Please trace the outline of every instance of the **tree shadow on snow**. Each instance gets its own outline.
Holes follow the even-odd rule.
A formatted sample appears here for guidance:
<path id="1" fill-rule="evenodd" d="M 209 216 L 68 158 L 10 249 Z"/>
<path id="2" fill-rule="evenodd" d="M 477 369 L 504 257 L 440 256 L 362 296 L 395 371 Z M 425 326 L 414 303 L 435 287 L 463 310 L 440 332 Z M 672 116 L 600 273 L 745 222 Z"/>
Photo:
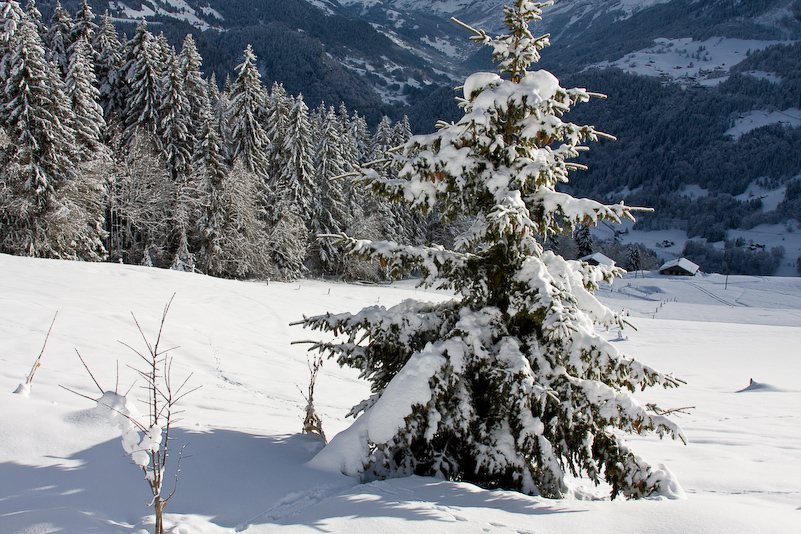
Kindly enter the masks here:
<path id="1" fill-rule="evenodd" d="M 317 488 L 325 493 L 333 493 L 354 485 L 354 479 L 312 470 L 303 465 L 318 451 L 320 442 L 314 437 L 301 435 L 281 436 L 260 436 L 228 430 L 215 429 L 207 432 L 194 432 L 174 428 L 171 435 L 175 439 L 169 460 L 163 496 L 173 490 L 174 473 L 180 447 L 185 444 L 177 490 L 164 512 L 168 514 L 198 514 L 223 527 L 233 527 L 261 514 L 290 494 Z M 133 464 L 123 450 L 119 439 L 112 439 L 65 458 L 54 459 L 57 465 L 43 467 L 18 464 L 13 462 L 0 463 L 0 532 L 13 532 L 44 524 L 56 529 L 47 532 L 102 532 L 106 534 L 129 534 L 143 517 L 152 516 L 152 509 L 146 507 L 152 498 L 142 470 Z"/>
<path id="2" fill-rule="evenodd" d="M 199 432 L 173 428 L 174 438 L 163 495 L 172 491 L 179 448 L 185 444 L 177 490 L 164 512 L 168 514 L 193 514 L 205 517 L 218 526 L 241 529 L 252 524 L 304 525 L 318 529 L 329 519 L 340 517 L 387 517 L 415 521 L 436 520 L 459 521 L 458 509 L 487 508 L 528 515 L 572 511 L 558 502 L 532 498 L 513 492 L 481 490 L 472 485 L 415 477 L 361 484 L 343 475 L 318 471 L 304 466 L 321 447 L 316 437 L 303 435 L 263 436 L 222 429 Z M 47 532 L 129 534 L 142 528 L 141 519 L 152 516 L 152 509 L 145 507 L 152 499 L 143 473 L 123 451 L 119 438 L 115 438 L 65 458 L 54 459 L 54 465 L 45 467 L 24 465 L 12 462 L 0 463 L 0 532 L 14 532 L 47 525 Z"/>
<path id="3" fill-rule="evenodd" d="M 323 531 L 329 530 L 328 520 L 336 518 L 395 518 L 407 521 L 469 521 L 468 515 L 472 515 L 473 509 L 488 509 L 507 512 L 511 514 L 531 515 L 579 512 L 558 501 L 532 497 L 511 491 L 487 491 L 472 485 L 422 477 L 413 476 L 406 478 L 394 479 L 358 485 L 316 502 L 312 499 L 300 498 L 298 503 L 287 502 L 258 518 L 252 523 L 274 523 L 284 525 L 304 525 Z"/>

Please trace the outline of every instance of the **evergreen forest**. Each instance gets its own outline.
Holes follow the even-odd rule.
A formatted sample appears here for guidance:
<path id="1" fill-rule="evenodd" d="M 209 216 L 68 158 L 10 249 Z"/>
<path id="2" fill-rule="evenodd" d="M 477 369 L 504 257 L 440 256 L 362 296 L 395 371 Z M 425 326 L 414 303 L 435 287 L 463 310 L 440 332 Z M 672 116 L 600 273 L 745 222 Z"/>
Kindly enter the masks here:
<path id="1" fill-rule="evenodd" d="M 143 19 L 130 39 L 120 39 L 109 15 L 97 19 L 86 1 L 74 15 L 58 6 L 48 24 L 31 0 L 24 9 L 15 1 L 1 3 L 0 64 L 0 157 L 2 161 L 0 187 L 0 252 L 40 257 L 139 264 L 238 278 L 292 279 L 307 274 L 376 279 L 382 277 L 381 266 L 345 258 L 337 247 L 315 236 L 340 233 L 412 243 L 424 241 L 434 229 L 420 216 L 354 189 L 346 175 L 359 164 L 382 158 L 389 148 L 403 143 L 412 135 L 408 121 L 383 118 L 371 134 L 364 117 L 344 107 L 319 106 L 311 110 L 300 93 L 292 96 L 277 82 L 268 89 L 262 82 L 253 48 L 246 46 L 235 74 L 220 91 L 214 74 L 207 80 L 202 73 L 202 58 L 191 34 L 177 51 L 162 34 L 154 35 Z"/>

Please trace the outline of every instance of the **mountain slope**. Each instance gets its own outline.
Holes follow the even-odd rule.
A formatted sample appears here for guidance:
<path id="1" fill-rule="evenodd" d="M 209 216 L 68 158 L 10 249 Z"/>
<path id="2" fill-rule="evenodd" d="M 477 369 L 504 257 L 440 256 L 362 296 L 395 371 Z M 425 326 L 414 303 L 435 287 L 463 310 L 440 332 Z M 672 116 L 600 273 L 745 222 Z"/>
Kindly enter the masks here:
<path id="1" fill-rule="evenodd" d="M 761 224 L 779 225 L 786 232 L 799 230 L 797 186 L 801 176 L 798 118 L 801 109 L 798 49 L 786 46 L 790 40 L 801 39 L 801 0 L 560 0 L 544 11 L 545 19 L 531 30 L 551 33 L 552 46 L 544 52 L 540 67 L 554 72 L 566 86 L 579 85 L 609 95 L 609 99 L 577 107 L 573 119 L 590 123 L 620 138 L 616 143 L 602 143 L 582 157 L 590 172 L 576 174 L 570 185 L 577 196 L 610 197 L 656 208 L 655 214 L 642 216 L 641 229 L 675 228 L 693 237 L 716 241 L 729 237 L 729 230 L 745 231 Z M 396 120 L 407 114 L 415 132 L 431 132 L 437 119 L 454 120 L 460 116 L 454 90 L 470 72 L 493 69 L 488 51 L 468 41 L 469 33 L 448 20 L 453 15 L 479 27 L 498 32 L 504 0 L 312 0 L 132 0 L 112 3 L 90 0 L 98 14 L 111 5 L 123 31 L 133 32 L 132 17 L 142 13 L 153 17 L 153 31 L 162 31 L 178 47 L 187 31 L 194 33 L 207 73 L 215 72 L 220 83 L 234 69 L 246 44 L 253 43 L 265 83 L 282 82 L 291 94 L 302 93 L 309 104 L 345 102 L 375 125 L 385 113 Z M 784 66 L 749 62 L 749 56 L 759 58 L 762 50 Z M 747 195 L 756 188 L 781 201 L 771 204 Z M 56 0 L 40 0 L 39 6 L 47 20 Z M 71 13 L 77 9 L 78 0 L 64 0 Z M 684 194 L 697 188 L 703 195 Z"/>

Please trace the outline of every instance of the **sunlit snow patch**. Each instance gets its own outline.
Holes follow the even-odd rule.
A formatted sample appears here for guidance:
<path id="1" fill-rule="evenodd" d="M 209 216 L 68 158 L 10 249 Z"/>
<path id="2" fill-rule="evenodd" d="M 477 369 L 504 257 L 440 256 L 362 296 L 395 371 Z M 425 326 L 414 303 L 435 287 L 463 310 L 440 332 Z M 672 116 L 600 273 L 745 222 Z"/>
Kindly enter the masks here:
<path id="1" fill-rule="evenodd" d="M 627 72 L 644 75 L 660 77 L 683 85 L 716 85 L 727 78 L 729 68 L 743 61 L 750 52 L 761 50 L 775 44 L 788 42 L 778 41 L 731 39 L 719 37 L 713 37 L 701 42 L 689 38 L 673 39 L 661 38 L 655 39 L 653 46 L 627 55 L 611 63 L 607 61 L 596 65 L 602 67 L 616 67 Z"/>
<path id="2" fill-rule="evenodd" d="M 724 133 L 737 139 L 743 135 L 753 130 L 767 125 L 776 124 L 784 125 L 790 127 L 797 127 L 801 126 L 801 109 L 797 108 L 791 108 L 781 111 L 777 110 L 769 111 L 764 110 L 754 111 L 739 114 L 735 120 L 734 125 Z"/>

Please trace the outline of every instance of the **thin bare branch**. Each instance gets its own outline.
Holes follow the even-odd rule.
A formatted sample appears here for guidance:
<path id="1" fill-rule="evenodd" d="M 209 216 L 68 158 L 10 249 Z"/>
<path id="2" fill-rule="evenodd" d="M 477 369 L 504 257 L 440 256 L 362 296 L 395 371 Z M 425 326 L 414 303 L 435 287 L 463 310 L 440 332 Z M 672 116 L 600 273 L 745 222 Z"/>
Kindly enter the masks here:
<path id="1" fill-rule="evenodd" d="M 89 368 L 76 348 L 75 351 L 79 359 L 95 384 L 102 395 L 104 392 L 103 388 L 101 387 L 97 381 Z"/>
<path id="2" fill-rule="evenodd" d="M 59 387 L 81 397 L 97 402 L 98 399 L 95 399 L 87 395 L 83 394 L 65 386 L 61 385 L 59 385 Z"/>
<path id="3" fill-rule="evenodd" d="M 170 494 L 163 501 L 169 501 L 176 492 L 178 484 L 178 478 L 180 471 L 180 465 L 183 458 L 183 454 L 185 449 L 190 443 L 185 443 L 179 451 L 178 458 L 176 465 L 176 470 L 174 480 L 175 480 L 174 487 Z"/>
<path id="4" fill-rule="evenodd" d="M 29 385 L 31 384 L 36 371 L 41 365 L 41 359 L 54 324 L 58 313 L 58 311 L 56 311 L 48 331 L 42 348 L 32 367 L 31 371 L 26 380 L 26 384 Z"/>

